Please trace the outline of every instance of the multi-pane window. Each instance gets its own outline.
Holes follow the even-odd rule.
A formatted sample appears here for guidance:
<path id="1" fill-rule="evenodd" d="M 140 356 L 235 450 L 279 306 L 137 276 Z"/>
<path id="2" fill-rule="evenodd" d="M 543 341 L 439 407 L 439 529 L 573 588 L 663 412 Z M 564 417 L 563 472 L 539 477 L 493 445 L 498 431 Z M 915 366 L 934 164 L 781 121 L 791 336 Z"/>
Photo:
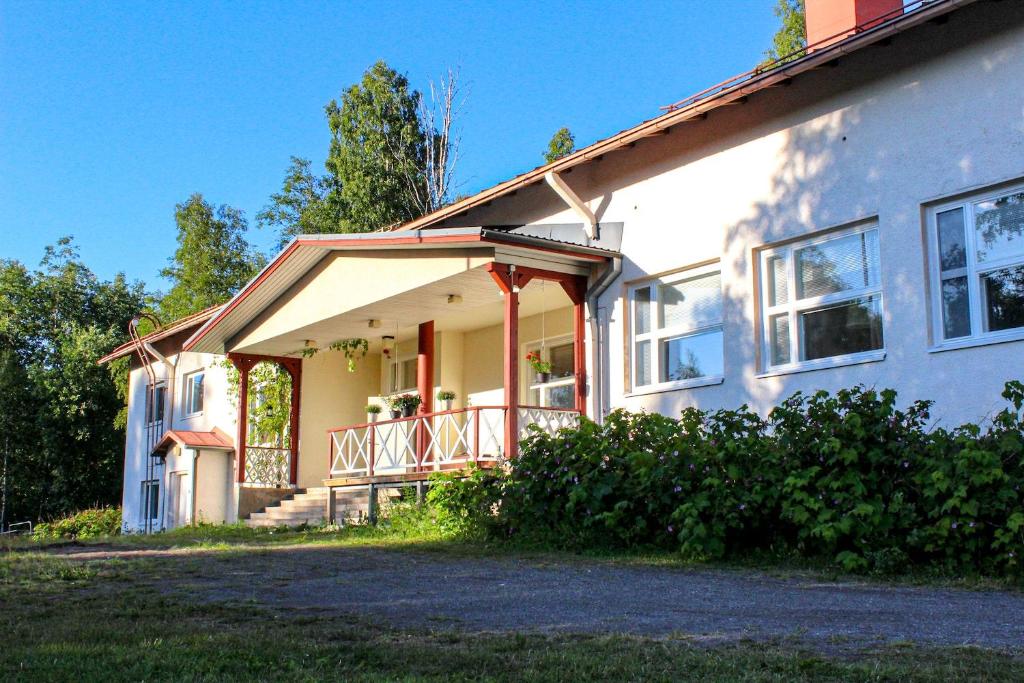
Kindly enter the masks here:
<path id="1" fill-rule="evenodd" d="M 196 372 L 186 376 L 184 386 L 184 412 L 185 416 L 197 414 L 203 412 L 204 400 L 204 372 Z"/>
<path id="2" fill-rule="evenodd" d="M 538 353 L 543 361 L 551 362 L 551 371 L 547 383 L 538 383 L 535 375 L 526 363 L 524 365 L 529 391 L 527 404 L 534 406 L 561 408 L 575 408 L 574 346 L 571 338 L 561 338 L 541 344 L 528 345 L 525 351 Z"/>
<path id="3" fill-rule="evenodd" d="M 795 368 L 832 364 L 838 359 L 855 360 L 883 349 L 882 303 L 878 233 L 877 226 L 832 234 L 763 251 L 761 255 L 762 329 L 766 369 Z"/>
<path id="4" fill-rule="evenodd" d="M 929 214 L 929 224 L 933 286 L 937 311 L 934 337 L 939 344 L 970 339 L 981 340 L 1020 335 L 1024 329 L 1024 189 L 1019 188 L 1013 191 L 973 198 L 933 209 Z"/>
<path id="5" fill-rule="evenodd" d="M 721 276 L 719 265 L 696 268 L 635 286 L 630 290 L 632 383 L 634 390 L 673 388 L 704 384 L 721 379 L 724 375 Z"/>

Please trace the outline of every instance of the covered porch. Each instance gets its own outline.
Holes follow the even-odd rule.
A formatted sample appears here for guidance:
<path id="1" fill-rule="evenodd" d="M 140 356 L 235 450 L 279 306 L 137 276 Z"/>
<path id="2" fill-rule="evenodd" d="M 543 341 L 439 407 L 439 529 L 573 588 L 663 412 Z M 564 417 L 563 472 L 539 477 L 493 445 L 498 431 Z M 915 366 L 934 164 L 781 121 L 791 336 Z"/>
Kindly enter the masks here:
<path id="1" fill-rule="evenodd" d="M 248 412 L 254 401 L 239 396 L 239 483 L 246 486 L 336 487 L 423 480 L 432 472 L 491 465 L 516 455 L 518 444 L 533 424 L 549 433 L 575 424 L 587 410 L 586 291 L 593 269 L 606 261 L 604 250 L 549 243 L 525 246 L 424 248 L 332 249 L 277 291 L 273 301 L 222 331 L 224 347 L 244 377 L 246 368 L 263 359 L 279 362 L 293 378 L 290 430 L 277 449 L 252 441 Z M 415 396 L 421 400 L 413 415 L 391 417 L 387 403 L 396 396 Z M 529 352 L 551 366 L 548 376 L 539 377 L 525 360 Z M 346 352 L 344 343 L 363 339 L 365 351 Z M 366 414 L 370 404 L 382 408 L 379 415 Z M 449 401 L 437 395 L 442 391 L 455 394 Z"/>

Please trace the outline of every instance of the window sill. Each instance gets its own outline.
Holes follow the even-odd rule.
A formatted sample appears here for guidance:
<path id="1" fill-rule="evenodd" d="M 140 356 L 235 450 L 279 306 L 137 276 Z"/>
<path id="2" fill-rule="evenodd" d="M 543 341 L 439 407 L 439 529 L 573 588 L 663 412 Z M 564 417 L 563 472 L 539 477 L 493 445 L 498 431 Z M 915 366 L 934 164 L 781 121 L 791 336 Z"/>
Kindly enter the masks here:
<path id="1" fill-rule="evenodd" d="M 840 356 L 808 362 L 786 366 L 776 367 L 756 375 L 757 378 L 766 378 L 784 375 L 828 369 L 881 361 L 885 359 L 887 353 L 883 350 Z"/>
<path id="2" fill-rule="evenodd" d="M 965 338 L 947 341 L 929 348 L 929 353 L 937 353 L 962 349 L 1024 340 L 1024 329 L 1017 329 L 1002 333 L 997 333 L 986 336 L 979 337 Z"/>
<path id="3" fill-rule="evenodd" d="M 180 419 L 185 420 L 191 420 L 197 418 L 203 417 L 203 413 L 201 410 L 200 412 L 190 413 L 191 414 L 182 415 Z"/>
<path id="4" fill-rule="evenodd" d="M 719 385 L 724 382 L 724 375 L 697 378 L 690 380 L 668 384 L 661 384 L 648 387 L 638 388 L 624 394 L 625 398 L 684 390 L 708 386 Z"/>

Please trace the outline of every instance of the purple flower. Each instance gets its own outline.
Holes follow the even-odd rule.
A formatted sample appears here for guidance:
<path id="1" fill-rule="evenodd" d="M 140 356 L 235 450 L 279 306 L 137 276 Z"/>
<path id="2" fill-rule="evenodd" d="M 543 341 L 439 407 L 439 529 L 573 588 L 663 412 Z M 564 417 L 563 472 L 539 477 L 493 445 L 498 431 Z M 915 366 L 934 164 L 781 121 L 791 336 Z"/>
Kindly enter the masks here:
<path id="1" fill-rule="evenodd" d="M 969 527 L 972 528 L 974 528 L 976 525 L 976 523 L 972 521 L 972 522 L 969 523 Z"/>
<path id="2" fill-rule="evenodd" d="M 741 504 L 737 507 L 740 511 L 745 510 L 746 506 L 745 504 Z"/>
<path id="3" fill-rule="evenodd" d="M 1011 551 L 1011 552 L 1008 553 L 1008 556 L 1011 558 L 1015 557 L 1015 553 Z"/>
<path id="4" fill-rule="evenodd" d="M 678 485 L 674 487 L 674 491 L 675 493 L 679 493 L 682 491 L 682 487 Z"/>
<path id="5" fill-rule="evenodd" d="M 674 527 L 670 525 L 667 528 L 668 533 L 673 533 L 674 531 Z"/>
<path id="6" fill-rule="evenodd" d="M 953 529 L 957 529 L 958 527 L 958 526 L 957 522 L 953 522 L 951 525 L 952 530 Z"/>

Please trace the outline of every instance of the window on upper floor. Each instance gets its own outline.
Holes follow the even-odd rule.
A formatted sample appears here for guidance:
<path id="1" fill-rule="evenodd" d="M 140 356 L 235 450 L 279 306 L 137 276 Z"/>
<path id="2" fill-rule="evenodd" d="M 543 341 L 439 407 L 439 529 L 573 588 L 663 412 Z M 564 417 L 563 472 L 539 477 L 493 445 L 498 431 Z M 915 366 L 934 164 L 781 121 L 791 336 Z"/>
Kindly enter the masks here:
<path id="1" fill-rule="evenodd" d="M 185 376 L 185 380 L 183 388 L 183 413 L 185 417 L 202 413 L 204 406 L 204 384 L 205 374 L 202 370 Z"/>
<path id="2" fill-rule="evenodd" d="M 631 338 L 630 343 L 632 391 L 659 390 L 697 386 L 721 381 L 724 376 L 723 330 L 721 273 L 719 264 L 715 264 L 687 269 L 662 278 L 635 284 L 629 288 Z"/>
<path id="3" fill-rule="evenodd" d="M 883 352 L 883 317 L 878 228 L 873 225 L 828 233 L 824 235 L 760 251 L 760 290 L 763 369 L 767 371 L 810 369 L 879 358 Z"/>
<path id="4" fill-rule="evenodd" d="M 927 212 L 927 219 L 933 300 L 933 340 L 937 347 L 958 345 L 965 342 L 1001 341 L 1024 337 L 1024 186 L 1006 191 L 985 193 L 934 207 Z"/>
<path id="5" fill-rule="evenodd" d="M 166 384 L 158 384 L 152 387 L 152 393 L 147 395 L 147 410 L 146 408 L 147 422 L 150 424 L 155 424 L 163 421 L 165 413 L 166 391 Z"/>

